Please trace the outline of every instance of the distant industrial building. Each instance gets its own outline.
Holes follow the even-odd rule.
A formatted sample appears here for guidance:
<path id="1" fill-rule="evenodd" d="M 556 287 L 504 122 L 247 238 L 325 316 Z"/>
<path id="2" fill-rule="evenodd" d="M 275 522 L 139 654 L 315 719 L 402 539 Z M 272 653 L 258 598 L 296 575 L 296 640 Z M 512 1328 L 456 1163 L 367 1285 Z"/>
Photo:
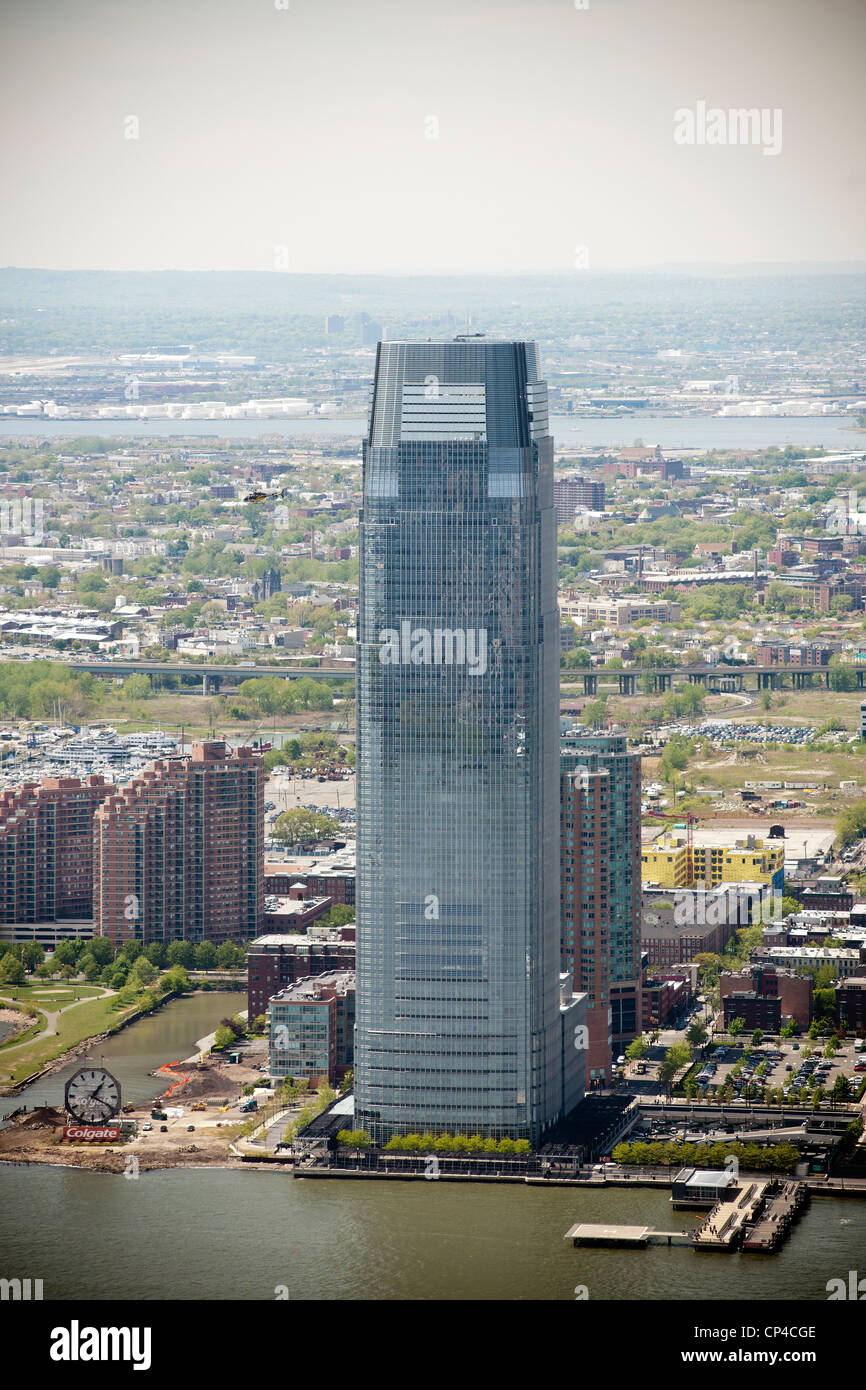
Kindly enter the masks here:
<path id="1" fill-rule="evenodd" d="M 739 926 L 749 925 L 760 913 L 763 895 L 767 892 L 766 884 L 721 884 L 712 889 L 696 888 L 671 891 L 662 888 L 644 889 L 642 896 L 641 947 L 646 951 L 650 968 L 663 967 L 690 961 L 699 953 L 721 953 Z"/>
<path id="2" fill-rule="evenodd" d="M 756 650 L 757 663 L 761 665 L 782 664 L 798 667 L 812 668 L 827 665 L 837 648 L 808 643 L 793 646 L 787 643 L 765 641 L 758 644 Z"/>
<path id="3" fill-rule="evenodd" d="M 296 866 L 266 862 L 264 868 L 266 894 L 287 896 L 294 885 L 302 884 L 311 895 L 330 897 L 335 904 L 355 906 L 355 856 L 353 848 L 330 855 L 326 861 L 318 861 L 305 866 Z"/>
<path id="4" fill-rule="evenodd" d="M 866 978 L 861 976 L 841 979 L 836 987 L 836 1014 L 839 1024 L 848 1031 L 856 1033 L 860 1037 L 866 1036 Z"/>
<path id="5" fill-rule="evenodd" d="M 564 605 L 564 610 L 581 627 L 601 626 L 619 629 L 629 626 L 640 620 L 649 620 L 660 623 L 677 622 L 681 615 L 681 607 L 679 603 L 666 600 L 653 600 L 635 597 L 609 600 L 581 599 Z"/>

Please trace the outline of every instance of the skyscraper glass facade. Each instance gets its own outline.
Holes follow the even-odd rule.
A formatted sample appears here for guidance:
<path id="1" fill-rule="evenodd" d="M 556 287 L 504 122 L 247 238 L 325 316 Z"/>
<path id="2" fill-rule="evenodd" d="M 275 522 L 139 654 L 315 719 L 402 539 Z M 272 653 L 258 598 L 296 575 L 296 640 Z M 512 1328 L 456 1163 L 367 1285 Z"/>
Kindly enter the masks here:
<path id="1" fill-rule="evenodd" d="M 375 1137 L 423 1129 L 536 1139 L 563 1109 L 564 1082 L 559 995 L 558 679 L 559 623 L 555 591 L 556 527 L 547 396 L 534 343 L 461 341 L 379 344 L 364 462 L 358 663 L 357 1021 L 355 1055 L 356 1118 Z"/>

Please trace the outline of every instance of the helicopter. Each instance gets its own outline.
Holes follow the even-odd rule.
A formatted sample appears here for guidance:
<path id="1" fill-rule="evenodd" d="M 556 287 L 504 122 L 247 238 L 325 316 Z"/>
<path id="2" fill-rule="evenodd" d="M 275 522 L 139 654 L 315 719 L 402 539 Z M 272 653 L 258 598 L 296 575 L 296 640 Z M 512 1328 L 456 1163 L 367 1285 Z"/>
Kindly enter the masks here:
<path id="1" fill-rule="evenodd" d="M 261 491 L 256 491 L 251 493 L 243 499 L 245 503 L 265 501 L 266 500 L 279 500 L 286 497 L 291 489 L 287 486 L 278 492 L 272 493 Z"/>

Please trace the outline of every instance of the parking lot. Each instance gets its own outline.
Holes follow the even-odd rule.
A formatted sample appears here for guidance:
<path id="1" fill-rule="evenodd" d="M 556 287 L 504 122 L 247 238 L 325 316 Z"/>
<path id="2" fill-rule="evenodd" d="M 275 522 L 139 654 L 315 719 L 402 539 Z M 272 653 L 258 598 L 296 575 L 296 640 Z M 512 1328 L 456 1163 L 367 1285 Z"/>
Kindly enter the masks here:
<path id="1" fill-rule="evenodd" d="M 782 1039 L 777 1043 L 762 1043 L 760 1047 L 750 1048 L 747 1043 L 737 1047 L 717 1048 L 694 1077 L 702 1093 L 711 1098 L 731 1085 L 734 1098 L 762 1098 L 764 1089 L 781 1090 L 784 1099 L 791 1103 L 811 1104 L 814 1090 L 820 1085 L 828 1095 L 840 1074 L 850 1079 L 850 1099 L 854 1098 L 866 1072 L 866 1061 L 850 1041 L 845 1043 L 831 1059 L 824 1056 L 828 1040 Z M 858 1064 L 863 1070 L 855 1071 Z"/>

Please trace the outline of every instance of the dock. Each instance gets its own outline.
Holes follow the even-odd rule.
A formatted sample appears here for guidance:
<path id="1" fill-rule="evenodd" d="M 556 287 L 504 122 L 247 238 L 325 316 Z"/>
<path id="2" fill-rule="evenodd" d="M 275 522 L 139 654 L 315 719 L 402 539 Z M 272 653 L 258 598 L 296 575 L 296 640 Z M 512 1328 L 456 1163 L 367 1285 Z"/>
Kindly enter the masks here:
<path id="1" fill-rule="evenodd" d="M 738 1246 L 747 1226 L 753 1222 L 762 1208 L 768 1186 L 767 1182 L 756 1181 L 747 1184 L 734 1200 L 721 1200 L 715 1204 L 705 1220 L 695 1233 L 692 1242 L 695 1249 L 732 1251 Z"/>
<path id="2" fill-rule="evenodd" d="M 675 1231 L 659 1231 L 645 1226 L 607 1225 L 584 1223 L 577 1223 L 566 1232 L 564 1239 L 571 1240 L 574 1246 L 586 1246 L 590 1245 L 626 1248 L 644 1248 L 650 1245 L 678 1246 L 692 1244 L 691 1232 Z"/>
<path id="3" fill-rule="evenodd" d="M 778 1184 L 778 1189 L 769 1199 L 756 1223 L 743 1242 L 743 1251 L 771 1253 L 786 1236 L 791 1226 L 808 1203 L 810 1195 L 804 1183 L 793 1181 L 785 1181 Z"/>

